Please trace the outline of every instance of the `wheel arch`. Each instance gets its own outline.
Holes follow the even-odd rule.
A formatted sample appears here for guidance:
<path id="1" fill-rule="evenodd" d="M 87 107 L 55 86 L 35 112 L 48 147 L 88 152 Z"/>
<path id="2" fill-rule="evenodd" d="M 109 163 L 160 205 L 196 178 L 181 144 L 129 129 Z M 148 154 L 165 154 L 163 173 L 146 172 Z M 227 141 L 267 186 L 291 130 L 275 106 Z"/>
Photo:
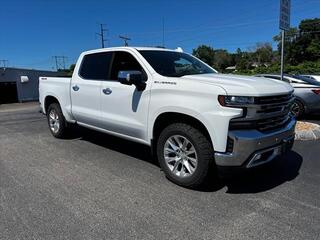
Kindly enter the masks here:
<path id="1" fill-rule="evenodd" d="M 306 105 L 306 101 L 301 97 L 299 96 L 295 96 L 295 100 L 300 102 L 305 106 Z"/>
<path id="2" fill-rule="evenodd" d="M 44 112 L 46 115 L 49 106 L 53 103 L 56 103 L 60 105 L 61 106 L 60 102 L 59 102 L 58 98 L 52 95 L 47 95 L 44 100 L 44 111 L 46 112 Z"/>
<path id="3" fill-rule="evenodd" d="M 185 123 L 190 125 L 200 130 L 208 139 L 212 146 L 213 147 L 214 146 L 214 142 L 211 135 L 206 126 L 205 123 L 195 116 L 185 113 L 169 111 L 170 112 L 163 112 L 161 113 L 154 119 L 151 132 L 152 140 L 154 142 L 156 141 L 160 134 L 163 129 L 171 124 L 176 123 Z M 156 144 L 152 144 L 153 146 Z"/>

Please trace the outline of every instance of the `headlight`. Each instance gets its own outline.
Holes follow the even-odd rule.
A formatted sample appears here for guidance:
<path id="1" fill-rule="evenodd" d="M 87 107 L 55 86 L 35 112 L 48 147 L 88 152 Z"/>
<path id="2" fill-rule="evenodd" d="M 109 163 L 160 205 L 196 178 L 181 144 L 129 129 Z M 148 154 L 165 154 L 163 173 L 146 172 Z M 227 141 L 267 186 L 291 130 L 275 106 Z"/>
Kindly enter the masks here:
<path id="1" fill-rule="evenodd" d="M 242 96 L 227 96 L 219 95 L 218 98 L 219 103 L 223 106 L 237 106 L 241 107 L 241 106 L 250 104 L 254 104 L 254 97 Z"/>

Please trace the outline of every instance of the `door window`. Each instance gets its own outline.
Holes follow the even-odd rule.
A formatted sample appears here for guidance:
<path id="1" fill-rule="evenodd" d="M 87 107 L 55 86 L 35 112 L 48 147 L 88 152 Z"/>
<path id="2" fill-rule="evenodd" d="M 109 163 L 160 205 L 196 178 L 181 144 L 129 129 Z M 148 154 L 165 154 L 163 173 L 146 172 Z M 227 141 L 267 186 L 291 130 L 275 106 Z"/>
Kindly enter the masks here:
<path id="1" fill-rule="evenodd" d="M 132 54 L 122 51 L 116 51 L 118 52 L 114 52 L 114 59 L 112 65 L 111 71 L 111 75 L 110 79 L 113 80 L 118 80 L 118 75 L 119 71 L 138 71 L 142 72 L 146 79 L 146 75 L 142 67 Z"/>
<path id="2" fill-rule="evenodd" d="M 87 80 L 107 80 L 108 78 L 110 65 L 112 58 L 112 53 L 110 52 L 103 52 L 101 53 L 97 53 L 85 55 L 82 62 L 79 73 L 81 77 Z"/>

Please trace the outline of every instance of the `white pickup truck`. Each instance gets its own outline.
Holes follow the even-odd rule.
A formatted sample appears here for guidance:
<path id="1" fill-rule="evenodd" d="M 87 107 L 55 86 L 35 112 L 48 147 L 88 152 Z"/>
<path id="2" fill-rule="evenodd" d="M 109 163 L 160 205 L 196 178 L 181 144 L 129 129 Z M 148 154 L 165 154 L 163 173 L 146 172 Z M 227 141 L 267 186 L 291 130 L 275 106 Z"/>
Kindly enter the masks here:
<path id="1" fill-rule="evenodd" d="M 293 99 L 293 88 L 287 83 L 265 78 L 219 74 L 212 68 L 198 59 L 181 51 L 157 48 L 148 48 L 120 47 L 94 50 L 82 53 L 77 61 L 72 78 L 41 77 L 39 89 L 40 93 L 40 101 L 43 113 L 47 115 L 50 132 L 57 138 L 64 137 L 69 124 L 76 124 L 150 146 L 157 157 L 160 165 L 167 177 L 177 184 L 188 187 L 197 187 L 204 183 L 209 173 L 224 167 L 251 168 L 266 163 L 283 154 L 292 147 L 296 121 L 289 112 Z"/>

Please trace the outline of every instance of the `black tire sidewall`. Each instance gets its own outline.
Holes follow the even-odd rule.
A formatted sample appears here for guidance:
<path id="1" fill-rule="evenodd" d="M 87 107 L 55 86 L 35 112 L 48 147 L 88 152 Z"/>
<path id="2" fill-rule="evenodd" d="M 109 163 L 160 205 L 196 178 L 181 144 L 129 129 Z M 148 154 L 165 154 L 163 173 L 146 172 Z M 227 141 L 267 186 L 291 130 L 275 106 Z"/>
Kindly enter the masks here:
<path id="1" fill-rule="evenodd" d="M 66 122 L 63 114 L 59 104 L 55 103 L 53 103 L 48 107 L 47 114 L 47 119 L 50 131 L 53 136 L 57 138 L 63 138 L 65 136 L 66 128 Z M 56 114 L 59 116 L 60 126 L 59 131 L 56 133 L 53 132 L 50 127 L 49 116 L 49 115 L 52 110 L 55 110 Z"/>

